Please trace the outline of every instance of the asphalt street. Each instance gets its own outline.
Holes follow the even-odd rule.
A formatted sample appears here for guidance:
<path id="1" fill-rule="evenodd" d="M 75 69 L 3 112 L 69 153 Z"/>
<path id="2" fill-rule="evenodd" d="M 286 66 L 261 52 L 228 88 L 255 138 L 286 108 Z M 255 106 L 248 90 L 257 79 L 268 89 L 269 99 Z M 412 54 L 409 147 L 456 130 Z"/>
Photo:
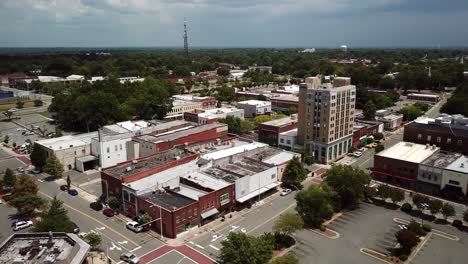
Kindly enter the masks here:
<path id="1" fill-rule="evenodd" d="M 132 252 L 139 256 L 143 255 L 155 249 L 164 245 L 161 241 L 151 236 L 147 233 L 135 233 L 125 228 L 125 222 L 117 217 L 107 217 L 100 212 L 95 211 L 89 208 L 89 202 L 78 196 L 71 196 L 66 192 L 61 191 L 58 184 L 54 182 L 49 182 L 42 181 L 38 182 L 40 189 L 40 194 L 49 199 L 55 196 L 63 201 L 70 217 L 80 228 L 80 232 L 86 232 L 95 231 L 102 235 L 103 241 L 101 247 L 115 263 L 118 263 L 120 255 L 125 252 Z"/>

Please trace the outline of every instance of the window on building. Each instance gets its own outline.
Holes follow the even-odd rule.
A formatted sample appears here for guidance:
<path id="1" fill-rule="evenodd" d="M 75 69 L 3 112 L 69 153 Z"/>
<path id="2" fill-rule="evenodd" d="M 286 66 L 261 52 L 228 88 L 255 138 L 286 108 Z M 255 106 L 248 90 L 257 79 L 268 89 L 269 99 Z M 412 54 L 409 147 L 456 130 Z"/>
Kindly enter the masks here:
<path id="1" fill-rule="evenodd" d="M 420 134 L 418 134 L 418 140 L 421 140 L 422 139 L 422 135 Z"/>
<path id="2" fill-rule="evenodd" d="M 188 218 L 191 218 L 192 216 L 192 209 L 189 209 L 188 212 Z"/>
<path id="3" fill-rule="evenodd" d="M 428 135 L 427 137 L 427 141 L 431 141 L 431 135 Z"/>
<path id="4" fill-rule="evenodd" d="M 448 183 L 452 185 L 459 185 L 459 182 L 457 181 L 451 180 L 450 179 Z"/>
<path id="5" fill-rule="evenodd" d="M 198 215 L 198 208 L 194 208 L 193 211 L 193 215 L 196 216 Z"/>
<path id="6" fill-rule="evenodd" d="M 271 179 L 274 179 L 276 177 L 275 174 L 272 174 L 271 177 Z"/>
<path id="7" fill-rule="evenodd" d="M 118 147 L 119 146 L 115 145 L 115 151 L 118 151 Z"/>
<path id="8" fill-rule="evenodd" d="M 229 193 L 225 193 L 221 195 L 219 199 L 220 201 L 220 206 L 222 206 L 228 204 L 230 201 L 229 197 Z"/>
<path id="9" fill-rule="evenodd" d="M 185 221 L 186 215 L 186 214 L 184 211 L 182 214 L 182 221 Z"/>
<path id="10" fill-rule="evenodd" d="M 451 138 L 447 138 L 447 144 L 451 144 Z"/>
<path id="11" fill-rule="evenodd" d="M 210 203 L 210 208 L 213 208 L 214 206 L 214 202 L 212 200 Z"/>
<path id="12" fill-rule="evenodd" d="M 437 139 L 437 143 L 440 143 L 441 141 L 441 137 L 437 137 L 436 141 Z"/>
<path id="13" fill-rule="evenodd" d="M 429 174 L 428 176 L 428 180 L 431 180 L 432 176 L 432 175 Z"/>
<path id="14" fill-rule="evenodd" d="M 462 146 L 462 140 L 457 140 L 457 144 L 458 146 Z"/>
<path id="15" fill-rule="evenodd" d="M 291 144 L 291 141 L 289 140 L 287 140 L 287 144 Z"/>
<path id="16" fill-rule="evenodd" d="M 110 153 L 110 149 L 111 148 L 107 147 L 107 153 Z"/>
<path id="17" fill-rule="evenodd" d="M 437 181 L 438 177 L 436 176 L 434 176 L 434 181 Z"/>
<path id="18" fill-rule="evenodd" d="M 176 216 L 176 224 L 180 223 L 180 216 Z"/>
<path id="19" fill-rule="evenodd" d="M 281 143 L 284 143 L 284 139 L 282 137 L 280 140 Z"/>
<path id="20" fill-rule="evenodd" d="M 122 144 L 120 144 L 120 150 L 122 150 Z"/>

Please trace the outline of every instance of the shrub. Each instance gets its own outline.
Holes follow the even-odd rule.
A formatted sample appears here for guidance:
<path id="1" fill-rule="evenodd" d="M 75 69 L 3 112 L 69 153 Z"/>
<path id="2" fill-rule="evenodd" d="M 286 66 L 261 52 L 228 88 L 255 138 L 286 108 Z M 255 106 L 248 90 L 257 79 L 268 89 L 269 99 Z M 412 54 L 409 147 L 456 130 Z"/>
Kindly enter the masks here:
<path id="1" fill-rule="evenodd" d="M 426 234 L 426 233 L 421 224 L 413 220 L 408 224 L 408 230 L 412 232 L 417 236 L 419 237 L 421 236 L 425 236 Z"/>
<path id="2" fill-rule="evenodd" d="M 432 228 L 431 225 L 425 223 L 425 224 L 422 225 L 423 230 L 427 232 L 431 232 Z"/>
<path id="3" fill-rule="evenodd" d="M 457 219 L 453 221 L 452 225 L 457 228 L 459 228 L 463 227 L 463 224 L 461 220 Z"/>
<path id="4" fill-rule="evenodd" d="M 404 203 L 401 207 L 401 211 L 408 213 L 412 211 L 412 205 L 408 203 Z"/>
<path id="5" fill-rule="evenodd" d="M 408 256 L 406 255 L 403 255 L 399 256 L 399 259 L 402 261 L 406 261 L 408 258 Z"/>
<path id="6" fill-rule="evenodd" d="M 322 224 L 321 226 L 320 224 L 320 231 L 325 232 L 326 230 L 326 225 Z"/>

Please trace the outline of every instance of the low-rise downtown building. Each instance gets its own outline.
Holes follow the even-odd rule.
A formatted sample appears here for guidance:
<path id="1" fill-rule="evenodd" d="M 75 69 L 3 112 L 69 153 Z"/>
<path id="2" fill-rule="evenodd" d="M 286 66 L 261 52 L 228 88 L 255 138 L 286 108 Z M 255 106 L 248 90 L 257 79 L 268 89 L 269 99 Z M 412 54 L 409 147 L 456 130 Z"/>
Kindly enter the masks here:
<path id="1" fill-rule="evenodd" d="M 268 144 L 272 146 L 278 146 L 280 142 L 280 134 L 293 129 L 297 129 L 297 122 L 298 124 L 297 114 L 295 114 L 290 116 L 270 121 L 259 124 L 257 128 L 258 132 L 258 139 L 260 142 Z"/>
<path id="2" fill-rule="evenodd" d="M 259 115 L 271 114 L 272 110 L 272 106 L 271 102 L 258 100 L 249 100 L 245 101 L 241 101 L 237 103 L 236 107 L 244 110 L 244 115 L 246 118 L 250 118 L 255 117 Z"/>
<path id="3" fill-rule="evenodd" d="M 204 124 L 208 124 L 215 123 L 218 119 L 222 119 L 230 116 L 237 117 L 244 120 L 244 110 L 232 107 L 228 108 L 217 108 L 205 110 L 196 110 L 192 112 L 184 112 L 184 119 L 188 121 L 194 122 L 200 125 Z"/>

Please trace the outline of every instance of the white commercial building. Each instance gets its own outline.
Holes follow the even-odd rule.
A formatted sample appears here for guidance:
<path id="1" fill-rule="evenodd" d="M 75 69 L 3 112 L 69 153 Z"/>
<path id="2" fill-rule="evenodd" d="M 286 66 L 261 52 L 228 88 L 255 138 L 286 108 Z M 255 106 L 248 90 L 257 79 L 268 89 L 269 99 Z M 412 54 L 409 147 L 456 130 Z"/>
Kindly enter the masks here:
<path id="1" fill-rule="evenodd" d="M 216 109 L 203 110 L 199 113 L 197 113 L 197 111 L 193 114 L 197 116 L 197 122 L 199 125 L 211 123 L 219 119 L 221 119 L 225 118 L 229 116 L 237 117 L 241 119 L 244 119 L 244 111 L 243 109 L 233 108 L 214 108 Z"/>
<path id="2" fill-rule="evenodd" d="M 459 158 L 449 165 L 446 168 L 443 172 L 442 182 L 440 188 L 443 189 L 447 188 L 448 186 L 458 188 L 460 188 L 463 194 L 467 195 L 468 181 L 468 156 L 460 156 Z"/>
<path id="3" fill-rule="evenodd" d="M 269 114 L 273 111 L 272 110 L 271 102 L 266 101 L 254 100 L 249 100 L 245 101 L 241 101 L 237 103 L 237 108 L 243 109 L 244 111 L 244 116 L 247 118 L 254 117 L 260 115 Z"/>

